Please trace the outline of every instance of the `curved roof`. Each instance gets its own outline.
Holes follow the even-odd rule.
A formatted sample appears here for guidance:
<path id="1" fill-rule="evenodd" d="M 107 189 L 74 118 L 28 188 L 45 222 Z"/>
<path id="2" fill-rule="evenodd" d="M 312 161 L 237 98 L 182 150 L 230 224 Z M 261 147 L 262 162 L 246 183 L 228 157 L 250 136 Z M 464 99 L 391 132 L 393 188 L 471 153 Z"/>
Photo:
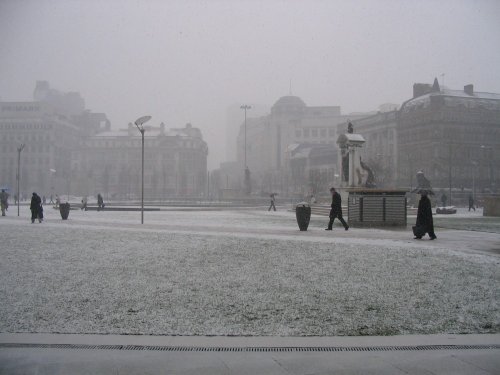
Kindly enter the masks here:
<path id="1" fill-rule="evenodd" d="M 273 108 L 278 107 L 306 107 L 306 105 L 302 99 L 296 96 L 284 96 L 280 98 L 279 98 L 273 106 Z"/>

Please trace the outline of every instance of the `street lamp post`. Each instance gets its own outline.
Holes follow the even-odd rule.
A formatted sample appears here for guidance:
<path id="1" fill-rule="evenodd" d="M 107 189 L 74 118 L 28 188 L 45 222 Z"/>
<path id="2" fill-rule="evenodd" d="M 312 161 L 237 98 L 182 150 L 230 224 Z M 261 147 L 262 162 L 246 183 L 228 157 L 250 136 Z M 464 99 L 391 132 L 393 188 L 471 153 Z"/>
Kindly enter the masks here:
<path id="1" fill-rule="evenodd" d="M 136 120 L 135 124 L 140 132 L 142 137 L 142 167 L 141 188 L 141 224 L 145 223 L 144 222 L 144 136 L 145 130 L 143 126 L 143 124 L 151 119 L 151 116 L 143 116 Z"/>
<path id="2" fill-rule="evenodd" d="M 26 144 L 21 144 L 17 149 L 18 153 L 18 157 L 17 174 L 17 206 L 18 216 L 20 216 L 20 169 L 21 151 L 24 149 L 25 145 Z"/>
<path id="3" fill-rule="evenodd" d="M 452 144 L 450 141 L 449 146 L 448 170 L 449 190 L 449 204 L 451 207 L 452 203 Z"/>
<path id="4" fill-rule="evenodd" d="M 245 189 L 248 194 L 249 192 L 249 176 L 247 164 L 247 110 L 251 109 L 251 105 L 241 105 L 240 108 L 244 110 L 244 175 Z"/>
<path id="5" fill-rule="evenodd" d="M 247 110 L 251 109 L 251 106 L 247 105 L 243 105 L 239 108 L 244 110 L 244 166 L 246 169 L 247 165 Z"/>

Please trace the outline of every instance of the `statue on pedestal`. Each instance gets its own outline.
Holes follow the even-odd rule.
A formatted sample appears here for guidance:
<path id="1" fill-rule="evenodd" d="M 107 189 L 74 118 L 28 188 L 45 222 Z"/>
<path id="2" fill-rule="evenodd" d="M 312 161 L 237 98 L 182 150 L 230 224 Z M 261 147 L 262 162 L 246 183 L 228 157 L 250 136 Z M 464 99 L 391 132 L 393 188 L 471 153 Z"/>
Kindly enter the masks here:
<path id="1" fill-rule="evenodd" d="M 360 163 L 361 169 L 363 169 L 365 173 L 364 172 L 364 177 L 358 170 L 358 184 L 367 188 L 376 188 L 375 177 L 373 172 L 369 166 L 360 159 Z"/>
<path id="2" fill-rule="evenodd" d="M 367 178 L 362 178 L 361 175 L 368 174 L 367 169 L 362 167 L 358 150 L 365 142 L 365 140 L 361 134 L 355 134 L 352 123 L 349 121 L 348 126 L 347 133 L 340 135 L 337 141 L 340 151 L 341 169 L 342 183 L 343 187 L 365 187 L 363 181 Z"/>

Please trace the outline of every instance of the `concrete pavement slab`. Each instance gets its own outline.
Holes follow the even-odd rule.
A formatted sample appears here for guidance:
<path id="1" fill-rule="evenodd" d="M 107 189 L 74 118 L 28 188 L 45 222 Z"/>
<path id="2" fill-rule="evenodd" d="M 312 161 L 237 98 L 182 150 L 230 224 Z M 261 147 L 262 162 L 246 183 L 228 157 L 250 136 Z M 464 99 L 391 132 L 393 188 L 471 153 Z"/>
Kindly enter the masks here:
<path id="1" fill-rule="evenodd" d="M 497 374 L 500 367 L 500 349 L 479 349 L 476 345 L 499 345 L 500 335 L 420 335 L 377 337 L 191 337 L 94 335 L 10 334 L 2 333 L 0 340 L 0 374 L 223 374 L 295 374 L 299 375 L 314 374 L 469 374 L 476 375 Z M 141 350 L 101 350 L 77 345 L 104 345 L 102 343 L 134 347 Z M 73 344 L 67 348 L 9 347 L 8 342 L 14 344 Z M 258 352 L 213 350 L 217 348 L 261 348 Z M 200 351 L 161 350 L 171 346 L 193 348 Z M 322 351 L 321 347 L 345 348 L 345 351 Z M 457 345 L 470 345 L 472 349 L 464 350 L 453 349 Z M 447 345 L 437 351 L 434 345 Z M 291 346 L 302 350 L 286 351 Z M 370 350 L 383 345 L 384 350 Z M 148 345 L 153 349 L 143 350 Z"/>
<path id="2" fill-rule="evenodd" d="M 274 352 L 258 353 L 227 353 L 211 352 L 207 353 L 193 352 L 185 353 L 171 352 L 118 351 L 47 349 L 10 349 L 2 348 L 0 352 L 0 374 L 78 374 L 237 374 L 293 374 L 297 375 L 336 374 L 444 374 L 490 375 L 498 373 L 498 350 L 399 352 L 382 352 L 374 353 L 366 352 L 278 353 Z"/>

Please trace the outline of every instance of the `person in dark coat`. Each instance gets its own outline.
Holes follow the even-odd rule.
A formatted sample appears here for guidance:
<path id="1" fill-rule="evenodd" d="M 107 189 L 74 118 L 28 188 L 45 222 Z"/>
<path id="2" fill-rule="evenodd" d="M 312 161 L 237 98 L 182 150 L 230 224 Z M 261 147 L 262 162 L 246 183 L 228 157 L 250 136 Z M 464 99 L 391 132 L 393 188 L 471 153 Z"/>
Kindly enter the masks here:
<path id="1" fill-rule="evenodd" d="M 3 188 L 0 193 L 0 200 L 1 210 L 2 216 L 6 216 L 5 212 L 8 208 L 8 201 L 9 195 Z"/>
<path id="2" fill-rule="evenodd" d="M 99 211 L 104 208 L 105 204 L 104 206 L 102 195 L 99 193 L 97 197 L 98 211 Z"/>
<path id="3" fill-rule="evenodd" d="M 328 226 L 325 230 L 332 230 L 334 220 L 335 220 L 336 217 L 341 222 L 344 227 L 346 231 L 350 228 L 349 227 L 343 218 L 342 213 L 341 201 L 341 197 L 339 193 L 332 187 L 330 191 L 332 195 L 332 201 L 330 215 L 329 214 L 330 220 Z"/>
<path id="4" fill-rule="evenodd" d="M 275 195 L 277 194 L 274 193 L 270 194 L 271 201 L 270 204 L 268 211 L 272 210 L 270 209 L 273 208 L 275 212 L 276 211 L 275 200 Z"/>
<path id="5" fill-rule="evenodd" d="M 441 199 L 442 207 L 446 207 L 447 199 L 447 197 L 445 193 L 444 192 L 441 196 Z"/>
<path id="6" fill-rule="evenodd" d="M 82 202 L 81 210 L 85 210 L 86 212 L 87 208 L 87 197 L 85 197 L 87 196 L 83 197 L 81 202 Z"/>
<path id="7" fill-rule="evenodd" d="M 470 194 L 468 200 L 469 206 L 469 210 L 470 212 L 472 208 L 475 211 L 474 199 L 472 194 Z"/>
<path id="8" fill-rule="evenodd" d="M 420 192 L 421 196 L 418 207 L 416 225 L 418 233 L 416 234 L 415 239 L 421 239 L 427 232 L 431 240 L 433 240 L 437 238 L 434 232 L 432 212 L 431 203 L 428 197 L 428 192 L 424 190 Z"/>
<path id="9" fill-rule="evenodd" d="M 32 213 L 31 221 L 33 224 L 37 218 L 41 224 L 43 216 L 42 210 L 43 210 L 41 206 L 41 199 L 37 194 L 36 192 L 33 192 L 30 207 L 30 209 Z M 41 217 L 39 216 L 42 215 Z"/>

